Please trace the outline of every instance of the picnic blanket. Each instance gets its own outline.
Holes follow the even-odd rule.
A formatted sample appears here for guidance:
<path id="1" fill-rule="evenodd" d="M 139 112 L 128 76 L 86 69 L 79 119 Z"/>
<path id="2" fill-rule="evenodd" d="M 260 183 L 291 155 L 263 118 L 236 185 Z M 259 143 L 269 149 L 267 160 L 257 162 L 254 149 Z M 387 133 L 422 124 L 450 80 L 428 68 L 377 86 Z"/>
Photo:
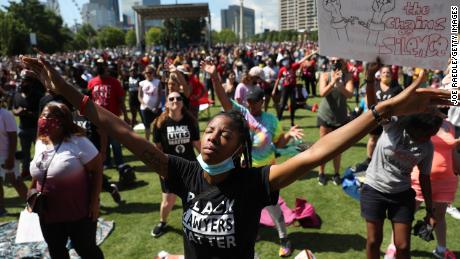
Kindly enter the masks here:
<path id="1" fill-rule="evenodd" d="M 16 245 L 15 241 L 18 221 L 10 221 L 10 222 L 0 223 L 0 258 L 9 259 L 29 258 L 44 259 L 48 259 L 50 258 L 46 242 L 24 243 Z M 99 217 L 96 235 L 96 239 L 97 245 L 100 245 L 108 236 L 114 228 L 114 221 L 106 221 Z M 70 249 L 70 259 L 77 259 L 81 258 L 77 254 L 74 249 Z M 66 247 L 71 248 L 70 240 Z"/>

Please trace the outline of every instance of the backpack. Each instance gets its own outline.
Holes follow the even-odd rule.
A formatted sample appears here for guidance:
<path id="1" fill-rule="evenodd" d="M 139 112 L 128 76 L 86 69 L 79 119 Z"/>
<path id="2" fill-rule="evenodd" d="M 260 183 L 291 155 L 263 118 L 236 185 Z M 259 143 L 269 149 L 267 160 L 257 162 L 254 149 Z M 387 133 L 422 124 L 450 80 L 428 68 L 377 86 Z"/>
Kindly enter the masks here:
<path id="1" fill-rule="evenodd" d="M 134 168 L 127 164 L 123 164 L 123 165 L 119 167 L 119 186 L 124 187 L 128 187 L 134 184 L 136 177 L 135 173 Z"/>

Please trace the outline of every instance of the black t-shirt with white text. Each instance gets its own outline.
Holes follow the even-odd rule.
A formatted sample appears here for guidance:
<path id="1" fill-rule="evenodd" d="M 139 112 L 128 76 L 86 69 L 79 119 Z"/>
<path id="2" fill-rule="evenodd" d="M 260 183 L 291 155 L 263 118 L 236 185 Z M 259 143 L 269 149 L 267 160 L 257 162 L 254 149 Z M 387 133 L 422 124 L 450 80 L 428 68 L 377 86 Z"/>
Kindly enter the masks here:
<path id="1" fill-rule="evenodd" d="M 185 116 L 179 121 L 175 121 L 169 117 L 167 117 L 161 128 L 154 127 L 154 143 L 161 143 L 164 153 L 169 154 L 175 155 L 189 160 L 197 160 L 193 148 L 193 141 L 199 141 L 199 131 L 196 123 L 187 116 Z"/>
<path id="2" fill-rule="evenodd" d="M 393 97 L 397 95 L 404 90 L 399 85 L 392 87 L 385 91 L 382 90 L 379 83 L 376 83 L 376 94 L 377 102 L 379 102 L 384 101 Z"/>
<path id="3" fill-rule="evenodd" d="M 166 185 L 171 192 L 182 198 L 183 214 L 182 220 L 185 258 L 190 259 L 238 258 L 245 259 L 253 259 L 255 242 L 258 229 L 261 210 L 268 205 L 274 205 L 278 200 L 279 191 L 270 192 L 269 175 L 269 166 L 260 168 L 234 169 L 223 182 L 213 186 L 208 183 L 203 176 L 203 170 L 197 161 L 191 161 L 170 155 L 168 155 L 168 176 L 166 180 Z"/>

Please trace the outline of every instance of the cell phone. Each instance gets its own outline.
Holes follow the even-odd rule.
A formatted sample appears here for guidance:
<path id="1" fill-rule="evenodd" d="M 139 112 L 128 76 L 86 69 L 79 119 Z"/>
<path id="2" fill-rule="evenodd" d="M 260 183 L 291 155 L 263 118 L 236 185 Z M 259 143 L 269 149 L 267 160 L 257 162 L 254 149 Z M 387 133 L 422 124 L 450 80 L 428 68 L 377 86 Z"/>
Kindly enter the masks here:
<path id="1" fill-rule="evenodd" d="M 213 62 L 214 59 L 210 56 L 207 56 L 205 59 L 206 62 Z"/>

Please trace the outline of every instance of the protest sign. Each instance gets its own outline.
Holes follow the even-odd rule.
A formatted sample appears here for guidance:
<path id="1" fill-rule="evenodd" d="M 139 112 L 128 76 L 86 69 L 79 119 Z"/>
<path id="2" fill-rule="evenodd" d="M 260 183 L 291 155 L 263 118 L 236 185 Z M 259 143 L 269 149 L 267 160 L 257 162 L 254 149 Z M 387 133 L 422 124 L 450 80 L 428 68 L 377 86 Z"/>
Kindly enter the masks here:
<path id="1" fill-rule="evenodd" d="M 421 0 L 417 1 L 401 0 L 317 0 L 319 31 L 319 38 L 320 54 L 325 55 L 367 61 L 375 61 L 376 57 L 380 56 L 384 64 L 394 64 L 403 66 L 418 67 L 433 69 L 446 69 L 450 53 L 450 10 L 455 1 L 447 0 Z"/>

